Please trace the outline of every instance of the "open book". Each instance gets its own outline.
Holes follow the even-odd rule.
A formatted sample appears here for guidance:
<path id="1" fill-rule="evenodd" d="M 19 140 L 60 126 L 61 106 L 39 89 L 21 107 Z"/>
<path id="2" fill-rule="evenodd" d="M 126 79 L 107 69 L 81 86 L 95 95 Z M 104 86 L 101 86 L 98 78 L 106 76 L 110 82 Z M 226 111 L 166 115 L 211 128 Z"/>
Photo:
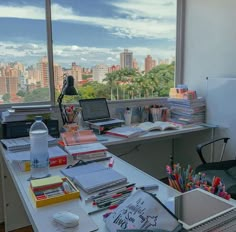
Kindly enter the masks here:
<path id="1" fill-rule="evenodd" d="M 139 136 L 144 134 L 148 132 L 142 129 L 137 127 L 125 126 L 123 127 L 117 127 L 107 131 L 106 132 L 107 135 L 111 135 L 125 138 L 131 138 Z"/>
<path id="2" fill-rule="evenodd" d="M 145 131 L 159 130 L 164 131 L 162 130 L 174 129 L 178 129 L 180 128 L 176 125 L 170 122 L 156 121 L 154 122 L 145 122 L 141 123 L 136 127 L 140 128 Z"/>

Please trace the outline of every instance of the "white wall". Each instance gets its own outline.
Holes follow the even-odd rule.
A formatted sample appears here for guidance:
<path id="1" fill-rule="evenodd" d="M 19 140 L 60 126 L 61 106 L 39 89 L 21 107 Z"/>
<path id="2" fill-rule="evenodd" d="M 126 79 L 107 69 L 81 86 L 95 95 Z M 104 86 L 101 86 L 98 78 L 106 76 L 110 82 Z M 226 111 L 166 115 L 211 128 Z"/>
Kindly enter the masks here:
<path id="1" fill-rule="evenodd" d="M 186 0 L 186 7 L 184 53 L 184 82 L 189 85 L 190 88 L 197 90 L 199 94 L 205 94 L 206 85 L 205 76 L 236 76 L 236 28 L 235 24 L 236 20 L 236 13 L 235 15 L 236 4 L 236 0 Z"/>
<path id="2" fill-rule="evenodd" d="M 188 85 L 190 89 L 195 89 L 199 95 L 206 96 L 207 90 L 206 81 L 206 77 L 217 77 L 221 78 L 230 77 L 236 77 L 236 28 L 235 24 L 236 20 L 236 13 L 235 15 L 236 4 L 236 0 L 186 0 L 185 21 L 184 48 L 184 61 L 183 68 L 184 66 L 183 75 L 184 82 Z M 220 137 L 222 134 L 231 137 L 231 141 L 235 141 L 236 137 L 235 132 L 229 127 L 225 133 L 224 127 L 216 130 L 216 137 Z M 235 159 L 235 151 L 232 149 L 228 149 L 226 156 L 228 158 Z M 228 91 L 222 87 L 222 100 L 219 104 L 224 104 L 224 91 Z M 226 120 L 220 112 L 218 115 L 219 120 Z M 236 115 L 231 115 L 228 121 L 233 121 Z M 230 99 L 233 101 L 236 99 Z M 209 110 L 210 105 L 208 105 Z"/>

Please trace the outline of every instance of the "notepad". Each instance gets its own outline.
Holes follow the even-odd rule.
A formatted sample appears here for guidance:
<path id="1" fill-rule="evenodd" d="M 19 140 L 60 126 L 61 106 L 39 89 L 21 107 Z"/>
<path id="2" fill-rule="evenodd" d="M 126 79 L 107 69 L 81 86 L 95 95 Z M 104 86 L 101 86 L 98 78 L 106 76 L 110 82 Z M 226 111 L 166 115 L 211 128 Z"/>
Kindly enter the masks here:
<path id="1" fill-rule="evenodd" d="M 79 166 L 67 169 L 61 170 L 62 173 L 69 178 L 77 185 L 85 191 L 85 192 L 90 193 L 118 184 L 124 183 L 127 182 L 127 178 L 118 172 L 113 169 L 109 168 L 106 167 L 101 164 L 95 162 L 88 164 Z"/>
<path id="2" fill-rule="evenodd" d="M 31 180 L 30 184 L 33 191 L 40 191 L 52 188 L 55 188 L 61 186 L 63 182 L 62 178 L 59 176 L 51 176 L 51 177 L 39 179 Z"/>

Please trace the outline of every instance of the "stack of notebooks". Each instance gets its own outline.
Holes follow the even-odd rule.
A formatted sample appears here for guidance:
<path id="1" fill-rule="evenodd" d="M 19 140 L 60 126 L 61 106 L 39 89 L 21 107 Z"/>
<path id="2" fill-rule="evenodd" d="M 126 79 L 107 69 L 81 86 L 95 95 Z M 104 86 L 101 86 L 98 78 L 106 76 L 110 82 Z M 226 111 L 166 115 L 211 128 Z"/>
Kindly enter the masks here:
<path id="1" fill-rule="evenodd" d="M 5 148 L 9 151 L 15 152 L 25 150 L 29 150 L 30 148 L 30 138 L 28 137 L 20 137 L 20 138 L 2 139 L 1 140 L 2 145 L 3 143 L 4 148 Z M 49 135 L 48 136 L 48 144 L 49 146 L 58 144 L 57 143 L 57 139 Z"/>
<path id="2" fill-rule="evenodd" d="M 170 121 L 177 123 L 186 125 L 187 124 L 199 124 L 204 122 L 205 121 L 206 103 L 204 98 L 203 97 L 199 97 L 195 99 L 184 99 L 170 98 L 168 99 L 168 103 L 170 107 L 171 112 L 171 116 Z"/>
<path id="3" fill-rule="evenodd" d="M 111 168 L 106 167 L 103 165 L 99 163 L 95 162 L 91 163 L 85 164 L 82 165 L 66 169 L 61 170 L 61 171 L 64 175 L 70 179 L 78 186 L 82 189 L 89 194 L 118 184 L 122 184 L 127 182 L 127 178 L 121 174 Z"/>
<path id="4" fill-rule="evenodd" d="M 73 158 L 75 160 L 81 160 L 86 161 L 103 158 L 107 156 L 107 150 L 109 149 L 102 144 L 97 142 L 95 143 L 91 143 L 78 145 L 70 146 L 65 146 L 65 149 L 69 155 L 70 154 Z"/>

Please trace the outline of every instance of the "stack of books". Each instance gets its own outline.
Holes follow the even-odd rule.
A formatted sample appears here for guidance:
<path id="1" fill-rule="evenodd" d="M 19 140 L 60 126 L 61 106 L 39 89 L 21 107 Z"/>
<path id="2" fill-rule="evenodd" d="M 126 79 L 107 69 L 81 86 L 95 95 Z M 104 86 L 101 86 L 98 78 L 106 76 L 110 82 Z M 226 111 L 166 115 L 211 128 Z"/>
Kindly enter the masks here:
<path id="1" fill-rule="evenodd" d="M 10 151 L 7 152 L 7 158 L 14 163 L 19 167 L 20 171 L 30 171 L 30 165 L 31 167 L 30 160 L 30 150 L 21 150 L 23 151 L 18 151 L 14 152 Z M 62 149 L 58 146 L 52 146 L 48 148 L 49 155 L 49 159 L 50 167 L 60 166 L 62 165 L 66 165 L 68 160 L 68 154 Z"/>
<path id="2" fill-rule="evenodd" d="M 65 150 L 66 150 L 68 154 L 72 156 L 74 160 L 81 160 L 85 161 L 94 160 L 107 157 L 107 147 L 106 147 L 100 143 L 96 142 L 98 143 L 92 143 L 77 145 L 69 146 L 65 146 Z"/>
<path id="3" fill-rule="evenodd" d="M 9 109 L 5 110 L 7 111 L 2 112 L 1 118 L 1 122 L 3 123 L 10 122 L 15 122 L 27 120 L 34 120 L 34 119 L 36 115 L 40 115 L 44 118 L 46 119 L 50 119 L 51 117 L 51 113 L 53 112 L 52 107 L 51 105 L 45 105 L 35 106 L 31 105 L 33 106 L 13 106 Z"/>
<path id="4" fill-rule="evenodd" d="M 79 165 L 79 166 L 63 169 L 61 171 L 65 176 L 71 179 L 74 183 L 75 184 L 81 188 L 86 192 L 89 194 L 100 190 L 120 184 L 123 184 L 127 182 L 127 178 L 113 169 L 105 166 L 97 162 L 91 162 L 93 163 Z"/>
<path id="5" fill-rule="evenodd" d="M 80 130 L 78 131 L 68 131 L 61 133 L 61 138 L 65 146 L 70 146 L 77 145 L 81 144 L 92 143 L 97 141 L 97 137 L 96 136 L 92 130 Z"/>
<path id="6" fill-rule="evenodd" d="M 169 98 L 168 101 L 171 113 L 170 120 L 172 122 L 185 125 L 190 124 L 200 124 L 205 122 L 206 102 L 204 98 L 203 97 L 199 97 L 195 99 L 185 99 Z"/>

